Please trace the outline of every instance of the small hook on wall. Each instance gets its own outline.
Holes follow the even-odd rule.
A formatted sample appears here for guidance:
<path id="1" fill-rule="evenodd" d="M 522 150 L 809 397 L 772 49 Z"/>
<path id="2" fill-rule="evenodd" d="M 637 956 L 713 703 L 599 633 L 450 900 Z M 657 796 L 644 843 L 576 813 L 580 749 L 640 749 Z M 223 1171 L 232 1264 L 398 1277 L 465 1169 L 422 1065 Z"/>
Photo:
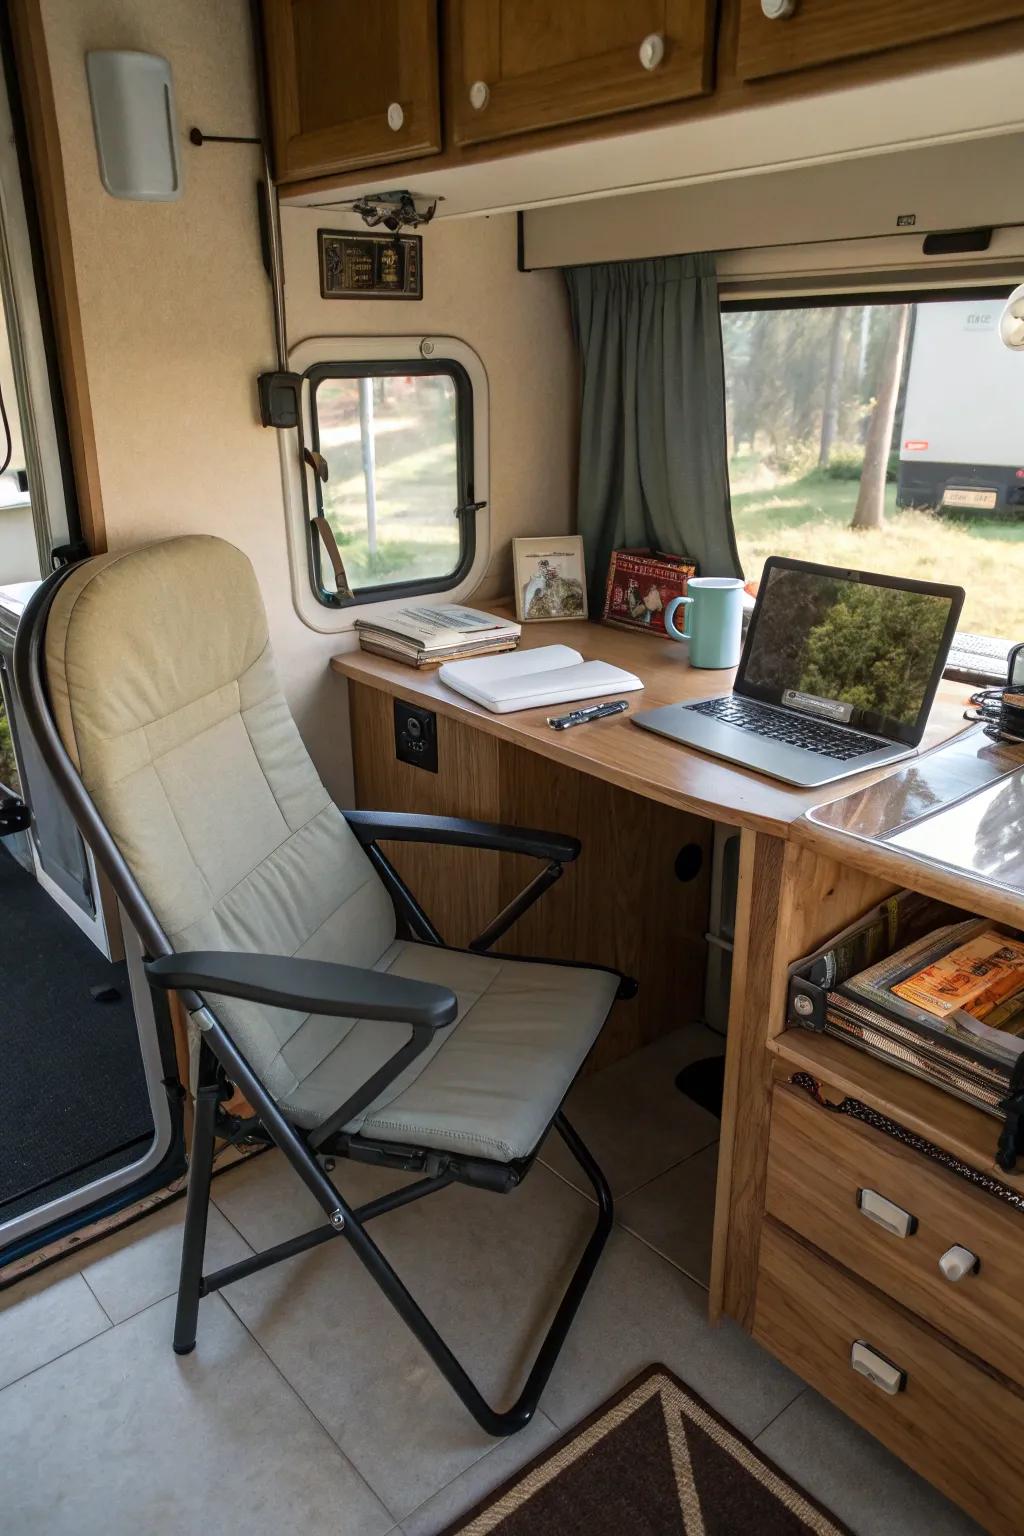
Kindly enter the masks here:
<path id="1" fill-rule="evenodd" d="M 206 143 L 223 143 L 252 144 L 259 145 L 263 141 L 258 137 L 245 137 L 204 134 L 198 127 L 193 127 L 189 133 L 189 139 L 192 144 L 200 148 Z"/>

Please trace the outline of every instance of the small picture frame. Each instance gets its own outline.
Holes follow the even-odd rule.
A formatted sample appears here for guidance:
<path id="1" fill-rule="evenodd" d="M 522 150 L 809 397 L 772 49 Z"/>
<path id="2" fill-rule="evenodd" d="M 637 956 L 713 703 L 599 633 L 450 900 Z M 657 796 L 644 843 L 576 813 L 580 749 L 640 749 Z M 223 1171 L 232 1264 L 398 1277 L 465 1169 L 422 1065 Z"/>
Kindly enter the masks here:
<path id="1" fill-rule="evenodd" d="M 394 235 L 364 231 L 357 232 L 322 229 L 317 231 L 321 297 L 325 299 L 375 299 L 420 300 L 423 295 L 422 268 L 422 237 L 415 235 Z"/>
<path id="2" fill-rule="evenodd" d="M 587 618 L 587 593 L 583 541 L 580 535 L 519 537 L 513 539 L 514 578 L 517 619 L 522 623 L 537 621 L 578 620 Z"/>

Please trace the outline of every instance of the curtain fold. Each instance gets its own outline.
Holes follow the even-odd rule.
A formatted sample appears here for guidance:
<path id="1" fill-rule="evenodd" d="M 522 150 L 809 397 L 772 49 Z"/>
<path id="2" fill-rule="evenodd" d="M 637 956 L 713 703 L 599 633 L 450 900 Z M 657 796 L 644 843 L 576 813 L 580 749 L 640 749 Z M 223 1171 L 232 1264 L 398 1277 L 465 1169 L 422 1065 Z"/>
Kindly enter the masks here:
<path id="1" fill-rule="evenodd" d="M 741 575 L 732 521 L 727 462 L 724 371 L 717 287 L 713 257 L 702 254 L 564 268 L 582 371 L 578 506 L 578 529 L 585 541 L 591 614 L 600 614 L 609 559 L 615 548 L 644 545 L 695 557 L 704 575 Z"/>

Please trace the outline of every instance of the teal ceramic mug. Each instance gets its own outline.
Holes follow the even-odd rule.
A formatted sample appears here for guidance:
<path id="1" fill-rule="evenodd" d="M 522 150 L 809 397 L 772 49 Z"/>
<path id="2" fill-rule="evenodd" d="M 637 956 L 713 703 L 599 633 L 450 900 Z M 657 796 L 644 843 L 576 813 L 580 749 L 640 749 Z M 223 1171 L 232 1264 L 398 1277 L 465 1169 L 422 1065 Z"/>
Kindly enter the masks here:
<path id="1" fill-rule="evenodd" d="M 743 581 L 738 578 L 710 577 L 694 577 L 687 582 L 687 596 L 673 598 L 667 605 L 663 615 L 666 632 L 672 639 L 689 641 L 689 663 L 695 667 L 709 669 L 723 669 L 736 667 L 740 660 L 743 605 Z M 688 607 L 687 627 L 681 631 L 673 622 L 674 612 L 684 605 Z"/>

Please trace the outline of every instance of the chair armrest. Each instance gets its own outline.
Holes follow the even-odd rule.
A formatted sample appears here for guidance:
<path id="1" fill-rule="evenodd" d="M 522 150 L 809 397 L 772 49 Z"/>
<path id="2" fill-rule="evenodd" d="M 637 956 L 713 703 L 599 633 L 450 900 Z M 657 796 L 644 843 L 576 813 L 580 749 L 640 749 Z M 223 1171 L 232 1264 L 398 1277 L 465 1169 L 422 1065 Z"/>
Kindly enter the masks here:
<path id="1" fill-rule="evenodd" d="M 233 997 L 298 1011 L 342 1017 L 387 1020 L 435 1030 L 454 1022 L 458 1006 L 455 994 L 446 987 L 363 968 L 291 957 L 242 952 L 203 951 L 174 954 L 146 963 L 148 980 L 164 988 Z"/>
<path id="2" fill-rule="evenodd" d="M 560 834 L 452 817 L 384 811 L 349 810 L 343 813 L 357 838 L 363 846 L 382 840 L 470 847 L 522 854 L 563 864 L 574 861 L 580 853 L 581 845 L 578 839 Z"/>

